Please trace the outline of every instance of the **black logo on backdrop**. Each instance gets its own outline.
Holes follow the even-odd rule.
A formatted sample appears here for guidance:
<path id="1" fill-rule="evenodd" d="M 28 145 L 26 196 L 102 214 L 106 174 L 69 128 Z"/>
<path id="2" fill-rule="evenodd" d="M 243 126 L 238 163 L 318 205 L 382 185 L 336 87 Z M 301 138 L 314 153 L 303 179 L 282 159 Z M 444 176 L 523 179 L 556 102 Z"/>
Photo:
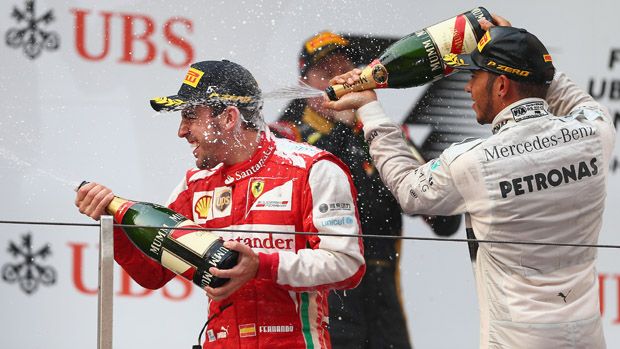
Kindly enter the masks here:
<path id="1" fill-rule="evenodd" d="M 608 107 L 614 124 L 617 128 L 620 121 L 620 79 L 618 79 L 617 69 L 620 68 L 620 47 L 610 47 L 608 62 L 607 66 L 608 72 L 602 76 L 592 76 L 589 81 L 588 86 L 588 92 L 592 97 Z M 618 155 L 616 153 L 610 162 L 610 171 L 617 174 L 619 161 Z"/>
<path id="2" fill-rule="evenodd" d="M 9 47 L 18 48 L 23 47 L 23 52 L 31 59 L 37 58 L 41 53 L 43 49 L 50 50 L 55 50 L 59 48 L 60 44 L 60 39 L 57 33 L 43 30 L 42 27 L 48 25 L 55 20 L 52 10 L 49 10 L 38 18 L 35 9 L 35 0 L 26 0 L 23 11 L 14 6 L 11 17 L 16 20 L 18 27 L 9 29 L 5 34 L 6 43 Z"/>
<path id="3" fill-rule="evenodd" d="M 22 291 L 28 294 L 35 293 L 40 283 L 47 286 L 52 285 L 56 282 L 56 272 L 54 268 L 37 263 L 37 260 L 46 258 L 51 255 L 51 250 L 48 244 L 34 252 L 32 244 L 32 237 L 30 231 L 26 235 L 22 236 L 21 246 L 10 241 L 8 249 L 9 254 L 19 261 L 14 264 L 8 263 L 2 266 L 1 272 L 2 274 L 2 279 L 8 283 L 18 283 Z"/>

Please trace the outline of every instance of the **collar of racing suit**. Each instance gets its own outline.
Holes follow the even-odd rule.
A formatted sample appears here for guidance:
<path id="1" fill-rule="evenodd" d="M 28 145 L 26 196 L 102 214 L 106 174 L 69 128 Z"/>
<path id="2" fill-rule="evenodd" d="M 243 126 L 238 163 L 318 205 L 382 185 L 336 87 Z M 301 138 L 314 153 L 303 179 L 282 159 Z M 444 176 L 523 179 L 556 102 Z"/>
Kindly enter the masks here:
<path id="1" fill-rule="evenodd" d="M 548 104 L 544 99 L 536 98 L 525 98 L 510 104 L 497 114 L 492 123 L 492 130 L 493 134 L 497 133 L 506 126 L 526 120 L 550 115 Z"/>
<path id="2" fill-rule="evenodd" d="M 221 175 L 225 178 L 225 184 L 229 185 L 235 182 L 251 176 L 259 171 L 273 154 L 275 150 L 275 143 L 274 138 L 262 131 L 260 142 L 255 153 L 254 153 L 250 159 L 230 166 L 221 166 L 219 165 L 212 169 L 212 171 L 217 172 L 217 170 L 221 171 Z"/>

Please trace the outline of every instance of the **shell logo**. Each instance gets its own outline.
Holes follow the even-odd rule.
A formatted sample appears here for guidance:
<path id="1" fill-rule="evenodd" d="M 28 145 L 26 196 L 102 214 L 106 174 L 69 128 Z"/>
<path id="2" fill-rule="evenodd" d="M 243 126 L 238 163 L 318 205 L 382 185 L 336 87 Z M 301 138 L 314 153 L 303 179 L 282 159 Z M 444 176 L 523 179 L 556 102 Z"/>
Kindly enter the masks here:
<path id="1" fill-rule="evenodd" d="M 206 219 L 210 210 L 212 202 L 212 197 L 210 196 L 204 196 L 198 200 L 195 205 L 194 210 L 198 216 L 198 217 L 202 219 Z"/>

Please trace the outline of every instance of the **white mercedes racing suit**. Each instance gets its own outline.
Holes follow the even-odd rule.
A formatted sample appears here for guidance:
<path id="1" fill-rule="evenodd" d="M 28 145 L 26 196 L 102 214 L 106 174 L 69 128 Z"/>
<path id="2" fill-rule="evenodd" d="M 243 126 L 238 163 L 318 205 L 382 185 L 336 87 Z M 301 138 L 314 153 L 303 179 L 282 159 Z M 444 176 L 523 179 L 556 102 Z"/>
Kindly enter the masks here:
<path id="1" fill-rule="evenodd" d="M 406 213 L 445 215 L 468 213 L 468 235 L 477 239 L 580 244 L 596 244 L 601 227 L 606 193 L 606 179 L 615 138 L 615 130 L 608 111 L 580 89 L 563 74 L 558 73 L 550 88 L 547 99 L 527 98 L 509 105 L 495 117 L 492 124 L 494 134 L 486 139 L 471 140 L 451 146 L 439 158 L 422 165 L 414 159 L 402 138 L 400 128 L 386 116 L 378 102 L 369 103 L 358 110 L 372 157 L 383 179 Z M 597 252 L 595 248 L 537 245 L 474 243 L 470 248 L 479 301 L 480 317 L 480 348 L 605 348 L 600 316 L 597 274 L 595 267 Z"/>

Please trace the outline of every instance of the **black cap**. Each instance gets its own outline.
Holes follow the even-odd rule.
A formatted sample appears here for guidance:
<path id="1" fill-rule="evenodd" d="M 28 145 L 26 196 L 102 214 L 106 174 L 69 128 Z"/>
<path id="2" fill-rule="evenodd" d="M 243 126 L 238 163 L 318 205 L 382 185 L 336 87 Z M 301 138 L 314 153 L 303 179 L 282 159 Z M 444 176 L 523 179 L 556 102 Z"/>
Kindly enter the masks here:
<path id="1" fill-rule="evenodd" d="M 346 49 L 349 47 L 349 41 L 343 37 L 335 33 L 327 31 L 323 31 L 313 36 L 305 41 L 299 56 L 299 70 L 301 76 L 305 76 L 310 68 L 329 55 L 337 53 L 343 53 L 347 55 Z"/>
<path id="2" fill-rule="evenodd" d="M 166 97 L 158 97 L 150 100 L 151 107 L 157 111 L 174 111 L 181 110 L 188 106 L 197 105 L 212 105 L 221 104 L 247 108 L 260 107 L 262 103 L 261 91 L 256 81 L 250 72 L 239 64 L 226 60 L 220 61 L 203 61 L 192 64 L 189 69 L 177 94 Z"/>
<path id="3" fill-rule="evenodd" d="M 485 34 L 478 43 L 477 48 L 470 54 L 449 54 L 443 57 L 447 65 L 455 69 L 474 70 L 482 69 L 494 73 L 504 75 L 513 80 L 519 81 L 550 84 L 555 72 L 551 57 L 547 50 L 537 37 L 523 29 L 503 26 L 496 26 L 491 28 Z"/>

